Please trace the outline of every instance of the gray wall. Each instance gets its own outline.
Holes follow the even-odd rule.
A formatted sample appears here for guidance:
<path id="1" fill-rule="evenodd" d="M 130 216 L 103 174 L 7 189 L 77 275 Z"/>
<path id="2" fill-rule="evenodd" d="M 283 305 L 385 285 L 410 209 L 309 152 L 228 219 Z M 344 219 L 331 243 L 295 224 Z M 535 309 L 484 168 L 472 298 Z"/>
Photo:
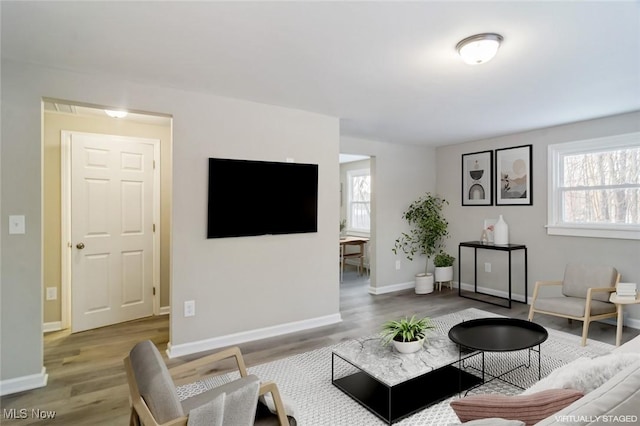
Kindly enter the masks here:
<path id="1" fill-rule="evenodd" d="M 371 231 L 372 245 L 372 262 L 371 293 L 381 293 L 412 286 L 415 274 L 424 271 L 425 257 L 419 257 L 410 262 L 403 257 L 392 253 L 395 239 L 404 231 L 408 229 L 406 222 L 402 218 L 402 214 L 411 202 L 427 192 L 436 191 L 435 149 L 421 146 L 401 145 L 342 136 L 339 151 L 346 154 L 358 154 L 371 156 L 372 193 L 372 227 Z M 401 270 L 395 270 L 395 260 L 401 260 Z"/>
<path id="2" fill-rule="evenodd" d="M 501 213 L 509 226 L 510 242 L 526 244 L 528 248 L 529 274 L 529 295 L 532 295 L 534 281 L 561 279 L 566 263 L 574 261 L 612 265 L 618 269 L 622 276 L 622 281 L 640 283 L 640 241 L 632 240 L 555 236 L 547 235 L 545 227 L 547 220 L 547 146 L 551 144 L 602 137 L 633 132 L 640 130 L 640 113 L 636 112 L 512 135 L 451 146 L 445 146 L 437 148 L 437 191 L 451 202 L 448 211 L 451 235 L 448 246 L 451 252 L 457 253 L 457 245 L 460 241 L 479 240 L 485 218 L 497 218 Z M 461 154 L 522 145 L 533 144 L 533 206 L 495 206 L 479 207 L 461 206 Z M 479 273 L 479 282 L 488 287 L 495 283 L 497 288 L 507 281 L 501 281 L 501 272 L 505 270 L 505 257 L 485 252 L 478 262 L 482 271 L 484 261 L 492 262 L 492 274 Z M 463 283 L 471 283 L 473 274 L 473 252 L 463 256 Z M 630 307 L 630 324 L 640 328 L 640 306 Z"/>
<path id="3" fill-rule="evenodd" d="M 320 317 L 339 318 L 339 301 L 337 249 L 339 212 L 338 183 L 339 119 L 295 110 L 124 81 L 97 74 L 91 75 L 2 61 L 2 148 L 1 215 L 2 243 L 0 353 L 2 358 L 0 376 L 2 380 L 41 374 L 43 358 L 42 329 L 42 121 L 41 98 L 45 97 L 173 115 L 173 169 L 171 339 L 172 344 L 191 343 L 263 327 L 310 321 Z M 320 165 L 318 233 L 281 236 L 212 240 L 206 240 L 206 213 L 207 159 L 212 156 L 284 161 L 288 158 Z M 9 214 L 25 214 L 27 234 L 8 236 L 8 219 Z M 196 300 L 196 317 L 182 317 L 184 300 Z"/>

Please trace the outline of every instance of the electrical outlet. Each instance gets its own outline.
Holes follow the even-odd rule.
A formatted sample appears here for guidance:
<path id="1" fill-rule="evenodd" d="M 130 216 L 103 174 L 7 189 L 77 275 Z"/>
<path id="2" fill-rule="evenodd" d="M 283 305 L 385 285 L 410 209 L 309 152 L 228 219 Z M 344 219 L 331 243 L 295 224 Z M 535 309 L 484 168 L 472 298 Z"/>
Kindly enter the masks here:
<path id="1" fill-rule="evenodd" d="M 190 317 L 195 316 L 195 301 L 191 300 L 192 301 L 185 301 L 184 304 L 184 317 Z"/>
<path id="2" fill-rule="evenodd" d="M 490 273 L 491 271 L 491 263 L 486 262 L 484 265 L 485 265 L 485 272 Z"/>
<path id="3" fill-rule="evenodd" d="M 46 290 L 46 300 L 48 301 L 57 299 L 57 288 L 55 287 L 47 287 Z"/>
<path id="4" fill-rule="evenodd" d="M 9 215 L 9 234 L 25 234 L 25 215 Z"/>
<path id="5" fill-rule="evenodd" d="M 400 270 L 401 268 L 401 262 L 400 260 L 396 260 L 395 264 L 395 268 L 396 270 Z"/>

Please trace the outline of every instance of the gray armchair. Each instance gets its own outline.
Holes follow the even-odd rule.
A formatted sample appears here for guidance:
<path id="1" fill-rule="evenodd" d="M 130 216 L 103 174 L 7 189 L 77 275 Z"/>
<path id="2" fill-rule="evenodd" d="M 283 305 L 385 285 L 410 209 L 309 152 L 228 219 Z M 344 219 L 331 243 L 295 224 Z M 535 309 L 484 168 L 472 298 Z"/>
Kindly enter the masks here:
<path id="1" fill-rule="evenodd" d="M 191 426 L 210 425 L 277 425 L 284 426 L 295 425 L 295 419 L 287 416 L 276 384 L 272 382 L 260 383 L 258 377 L 248 374 L 239 348 L 233 347 L 205 357 L 168 369 L 155 345 L 149 340 L 136 344 L 124 361 L 130 391 L 131 409 L 130 425 L 162 426 L 187 425 Z M 182 375 L 226 358 L 235 358 L 241 378 L 181 401 L 180 402 L 172 377 Z M 258 397 L 271 392 L 277 413 L 274 414 L 264 407 L 259 407 Z"/>
<path id="2" fill-rule="evenodd" d="M 617 316 L 616 306 L 608 301 L 611 295 L 620 279 L 620 275 L 614 267 L 606 266 L 571 263 L 566 266 L 563 281 L 540 281 L 536 282 L 528 318 L 531 322 L 535 313 L 539 313 L 583 321 L 582 346 L 585 346 L 590 322 L 596 320 Z M 542 297 L 539 290 L 546 286 L 561 286 L 562 295 L 554 297 Z"/>

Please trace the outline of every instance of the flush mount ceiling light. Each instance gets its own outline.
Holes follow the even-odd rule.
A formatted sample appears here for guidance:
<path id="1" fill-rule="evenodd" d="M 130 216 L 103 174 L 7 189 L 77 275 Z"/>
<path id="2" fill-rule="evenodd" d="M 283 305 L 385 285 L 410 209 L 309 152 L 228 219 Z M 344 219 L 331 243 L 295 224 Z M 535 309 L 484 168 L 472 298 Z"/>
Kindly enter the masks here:
<path id="1" fill-rule="evenodd" d="M 489 61 L 496 55 L 499 47 L 503 39 L 501 35 L 493 33 L 484 33 L 471 36 L 464 39 L 456 45 L 456 49 L 465 63 L 472 65 L 481 64 Z"/>
<path id="2" fill-rule="evenodd" d="M 107 115 L 113 118 L 123 118 L 127 116 L 128 114 L 128 112 L 127 111 L 117 110 L 104 110 Z"/>

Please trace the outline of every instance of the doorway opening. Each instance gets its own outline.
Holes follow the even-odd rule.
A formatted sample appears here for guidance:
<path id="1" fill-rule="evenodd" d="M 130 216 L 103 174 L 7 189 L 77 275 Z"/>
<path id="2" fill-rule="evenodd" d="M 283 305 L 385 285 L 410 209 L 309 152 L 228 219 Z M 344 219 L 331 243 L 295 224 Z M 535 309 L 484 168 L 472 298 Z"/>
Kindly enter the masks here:
<path id="1" fill-rule="evenodd" d="M 341 285 L 358 286 L 362 285 L 368 288 L 374 275 L 374 263 L 373 248 L 375 244 L 374 234 L 375 226 L 374 191 L 372 169 L 372 163 L 376 160 L 368 155 L 340 154 L 340 281 Z"/>
<path id="2" fill-rule="evenodd" d="M 170 305 L 170 276 L 169 271 L 171 211 L 171 165 L 172 119 L 168 115 L 134 112 L 115 118 L 106 111 L 118 109 L 46 98 L 42 101 L 43 131 L 43 282 L 45 299 L 43 303 L 44 332 L 69 329 L 73 332 L 151 315 L 168 314 Z M 99 321 L 90 320 L 85 326 L 77 326 L 78 303 L 86 302 L 90 296 L 86 317 L 106 317 Z M 81 277 L 90 290 L 82 294 L 74 283 Z M 83 269 L 80 259 L 89 260 L 90 268 Z M 117 290 L 119 296 L 109 301 L 109 293 Z M 84 226 L 80 238 L 74 230 Z M 82 179 L 79 185 L 72 185 L 75 178 Z M 120 314 L 108 316 L 109 312 L 119 310 Z M 103 245 L 103 241 L 111 241 L 109 248 Z M 117 202 L 110 198 L 116 194 Z"/>

